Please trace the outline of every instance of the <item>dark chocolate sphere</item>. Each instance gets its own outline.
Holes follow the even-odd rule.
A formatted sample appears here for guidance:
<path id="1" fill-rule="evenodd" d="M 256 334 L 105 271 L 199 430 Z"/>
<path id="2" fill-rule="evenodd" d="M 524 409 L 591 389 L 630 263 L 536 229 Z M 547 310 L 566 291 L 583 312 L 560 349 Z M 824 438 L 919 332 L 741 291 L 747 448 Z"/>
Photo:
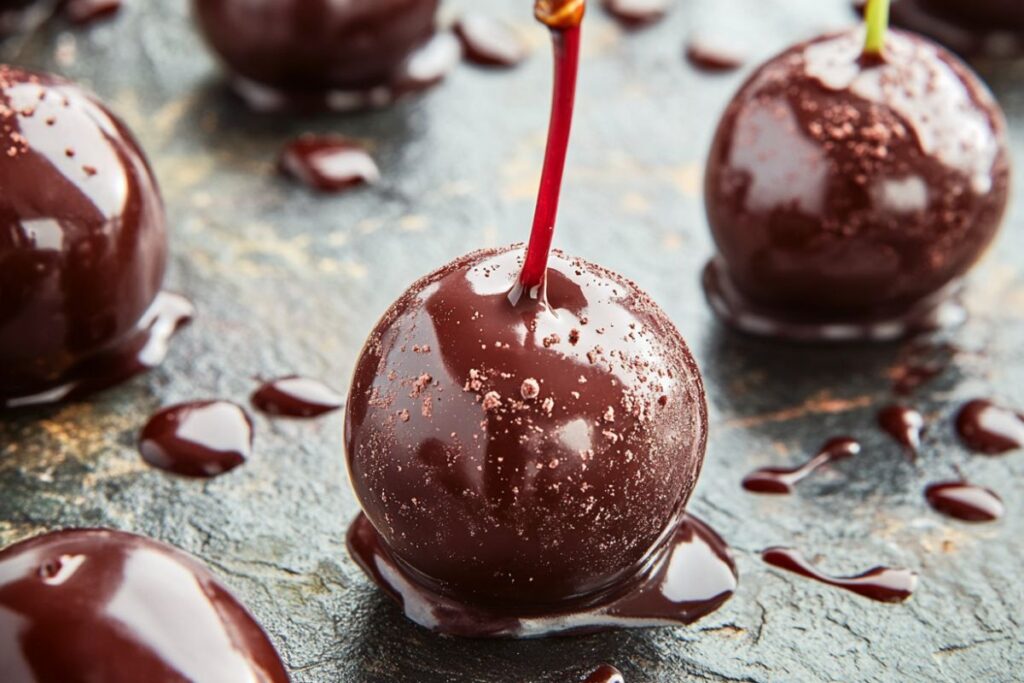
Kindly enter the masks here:
<path id="1" fill-rule="evenodd" d="M 433 35 L 438 0 L 215 0 L 193 0 L 195 16 L 206 40 L 231 71 L 247 79 L 283 91 L 318 91 L 336 89 L 362 89 L 388 83 L 405 58 Z"/>
<path id="2" fill-rule="evenodd" d="M 366 515 L 395 556 L 434 590 L 457 600 L 522 613 L 600 594 L 633 576 L 676 527 L 695 484 L 705 453 L 707 414 L 701 377 L 684 340 L 662 311 L 630 281 L 595 265 L 554 252 L 549 265 L 546 308 L 531 299 L 513 306 L 507 298 L 523 263 L 520 247 L 471 253 L 418 281 L 393 305 L 373 331 L 357 363 L 346 414 L 346 443 L 351 479 Z"/>
<path id="3" fill-rule="evenodd" d="M 252 616 L 205 567 L 181 551 L 140 536 L 109 530 L 69 530 L 44 535 L 0 550 L 0 679 L 7 683 L 177 683 L 184 681 L 245 681 L 255 683 L 288 683 L 287 674 L 274 647 Z"/>
<path id="4" fill-rule="evenodd" d="M 165 269 L 167 251 L 164 210 L 154 178 L 136 142 L 121 122 L 98 101 L 73 84 L 49 75 L 32 73 L 14 67 L 0 66 L 0 408 L 9 399 L 44 392 L 64 383 L 74 371 L 100 354 L 110 353 L 130 335 L 159 292 Z"/>
<path id="5" fill-rule="evenodd" d="M 761 313 L 782 320 L 828 324 L 894 322 L 893 330 L 934 305 L 979 258 L 998 230 L 1007 204 L 1010 170 L 1003 115 L 988 90 L 964 64 L 941 47 L 907 33 L 889 32 L 884 61 L 862 60 L 863 31 L 859 30 L 814 39 L 789 49 L 757 70 L 728 106 L 718 128 L 707 164 L 705 193 L 707 214 L 719 255 L 712 265 L 713 276 Z M 881 336 L 889 334 L 884 326 L 875 331 Z"/>

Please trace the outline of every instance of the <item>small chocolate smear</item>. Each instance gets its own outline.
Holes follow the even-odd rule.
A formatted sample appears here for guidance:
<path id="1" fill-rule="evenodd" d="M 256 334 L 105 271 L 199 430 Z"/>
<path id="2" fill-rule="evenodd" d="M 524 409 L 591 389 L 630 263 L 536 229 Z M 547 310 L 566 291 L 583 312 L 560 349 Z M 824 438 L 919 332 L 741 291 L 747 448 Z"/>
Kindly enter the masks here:
<path id="1" fill-rule="evenodd" d="M 669 8 L 669 0 L 604 0 L 603 6 L 608 13 L 625 26 L 629 28 L 637 28 L 650 25 L 664 18 Z"/>
<path id="2" fill-rule="evenodd" d="M 685 53 L 688 60 L 693 66 L 701 70 L 712 72 L 720 72 L 731 71 L 741 68 L 746 60 L 744 54 L 727 46 L 703 36 L 691 36 L 687 43 Z"/>
<path id="3" fill-rule="evenodd" d="M 742 482 L 742 486 L 748 491 L 765 494 L 791 494 L 794 486 L 820 468 L 828 464 L 854 456 L 861 452 L 861 443 L 849 437 L 837 437 L 826 442 L 815 456 L 801 465 L 791 468 L 762 468 L 747 475 Z"/>
<path id="4" fill-rule="evenodd" d="M 498 67 L 512 67 L 521 63 L 527 57 L 528 49 L 515 30 L 503 22 L 488 16 L 477 13 L 469 13 L 462 16 L 455 25 L 455 32 L 462 44 L 464 59 L 479 65 Z"/>
<path id="5" fill-rule="evenodd" d="M 974 522 L 989 522 L 998 520 L 1004 515 L 1005 509 L 1002 499 L 993 491 L 962 481 L 951 481 L 929 485 L 925 491 L 926 500 L 933 509 L 945 515 L 965 521 Z"/>
<path id="6" fill-rule="evenodd" d="M 224 474 L 245 462 L 251 455 L 253 432 L 249 417 L 241 407 L 227 401 L 200 401 L 171 406 L 155 414 L 140 433 L 139 450 L 144 460 L 154 467 L 186 477 L 207 478 Z"/>
<path id="7" fill-rule="evenodd" d="M 257 409 L 269 414 L 288 417 L 307 418 L 316 417 L 338 409 L 343 405 L 343 398 L 331 388 L 316 380 L 297 376 L 288 376 L 264 383 L 251 397 L 251 402 Z"/>
<path id="8" fill-rule="evenodd" d="M 329 193 L 339 192 L 359 185 L 376 183 L 381 177 L 376 163 L 363 146 L 353 141 L 341 137 L 304 135 L 290 142 L 283 151 L 279 160 L 279 166 L 282 171 L 318 191 Z"/>
<path id="9" fill-rule="evenodd" d="M 884 407 L 877 416 L 879 426 L 905 449 L 912 460 L 916 458 L 921 446 L 921 439 L 924 428 L 924 418 L 919 411 L 897 404 Z"/>
<path id="10" fill-rule="evenodd" d="M 997 455 L 1021 448 L 1024 444 L 1024 415 L 996 404 L 988 400 L 978 399 L 969 402 L 962 407 L 956 418 L 956 429 L 963 443 L 969 448 L 977 452 L 990 455 Z"/>
<path id="11" fill-rule="evenodd" d="M 769 564 L 834 587 L 840 588 L 879 602 L 897 603 L 907 600 L 915 590 L 918 582 L 917 574 L 907 569 L 896 569 L 884 567 L 875 567 L 855 576 L 845 577 L 833 577 L 820 572 L 811 565 L 799 552 L 789 548 L 773 547 L 762 552 L 762 559 Z"/>
<path id="12" fill-rule="evenodd" d="M 581 683 L 624 683 L 624 678 L 621 672 L 614 666 L 607 664 L 602 664 L 585 678 Z"/>

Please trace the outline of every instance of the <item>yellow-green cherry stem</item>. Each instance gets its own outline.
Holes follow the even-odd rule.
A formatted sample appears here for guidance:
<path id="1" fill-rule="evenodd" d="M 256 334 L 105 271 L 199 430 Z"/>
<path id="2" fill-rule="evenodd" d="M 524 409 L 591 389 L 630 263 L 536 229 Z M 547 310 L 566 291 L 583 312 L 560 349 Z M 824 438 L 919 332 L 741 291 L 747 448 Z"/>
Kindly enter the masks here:
<path id="1" fill-rule="evenodd" d="M 883 53 L 889 24 L 890 0 L 868 0 L 866 12 L 866 19 L 867 33 L 864 50 L 864 54 L 870 56 L 879 56 Z"/>

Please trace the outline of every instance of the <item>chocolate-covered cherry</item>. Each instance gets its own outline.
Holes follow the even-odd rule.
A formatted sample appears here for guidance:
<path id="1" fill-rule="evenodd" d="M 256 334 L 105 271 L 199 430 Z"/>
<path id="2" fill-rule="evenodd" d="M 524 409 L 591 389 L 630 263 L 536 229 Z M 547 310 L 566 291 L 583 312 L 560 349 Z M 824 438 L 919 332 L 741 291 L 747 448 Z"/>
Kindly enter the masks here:
<path id="1" fill-rule="evenodd" d="M 553 632 L 692 621 L 722 605 L 735 587 L 734 567 L 722 541 L 711 530 L 684 514 L 704 458 L 707 430 L 705 397 L 699 371 L 681 335 L 654 302 L 627 279 L 589 262 L 550 250 L 573 107 L 583 1 L 538 1 L 536 16 L 552 29 L 556 53 L 555 98 L 539 198 L 529 245 L 473 252 L 417 281 L 377 323 L 357 363 L 346 411 L 346 447 L 351 480 L 364 512 L 349 530 L 349 550 L 366 572 L 402 603 L 408 616 L 426 627 L 461 635 L 541 635 Z"/>
<path id="2" fill-rule="evenodd" d="M 131 133 L 98 101 L 73 84 L 49 75 L 29 72 L 16 67 L 0 66 L 0 408 L 57 400 L 88 389 L 103 388 L 161 360 L 166 339 L 191 309 L 181 298 L 160 295 L 167 250 L 164 209 L 153 175 Z"/>
<path id="3" fill-rule="evenodd" d="M 963 63 L 936 44 L 903 32 L 890 33 L 879 55 L 864 51 L 864 33 L 854 30 L 801 43 L 766 63 L 745 84 L 726 109 L 714 140 L 706 169 L 706 207 L 718 254 L 704 275 L 710 303 L 725 320 L 748 332 L 804 339 L 890 338 L 963 318 L 947 301 L 961 278 L 980 257 L 999 228 L 1008 200 L 1010 170 L 1003 115 L 988 90 Z"/>
<path id="4" fill-rule="evenodd" d="M 210 46 L 230 70 L 242 78 L 282 92 L 307 93 L 331 90 L 361 90 L 390 84 L 402 64 L 412 52 L 428 41 L 434 33 L 438 0 L 352 0 L 345 2 L 321 0 L 193 0 L 194 13 L 200 28 Z"/>
<path id="5" fill-rule="evenodd" d="M 52 532 L 0 550 L 0 678 L 6 683 L 177 683 L 184 681 L 249 681 L 253 683 L 287 683 L 288 675 L 270 640 L 250 614 L 206 568 L 183 552 L 147 538 L 113 530 L 93 529 Z"/>
<path id="6" fill-rule="evenodd" d="M 555 252 L 547 271 L 546 306 L 529 300 L 513 306 L 508 298 L 522 267 L 522 248 L 472 253 L 423 278 L 405 293 L 375 328 L 358 362 L 347 409 L 346 440 L 353 484 L 365 512 L 392 551 L 439 590 L 481 603 L 548 606 L 597 593 L 635 574 L 679 517 L 693 489 L 703 459 L 707 417 L 699 372 L 679 333 L 658 307 L 630 281 L 592 264 Z"/>

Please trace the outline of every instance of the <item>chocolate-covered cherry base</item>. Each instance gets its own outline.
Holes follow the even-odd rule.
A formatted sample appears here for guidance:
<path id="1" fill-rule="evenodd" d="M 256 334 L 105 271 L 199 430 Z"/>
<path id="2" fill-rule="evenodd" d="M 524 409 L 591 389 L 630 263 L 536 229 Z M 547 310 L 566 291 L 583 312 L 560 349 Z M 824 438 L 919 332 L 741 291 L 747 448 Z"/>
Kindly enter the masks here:
<path id="1" fill-rule="evenodd" d="M 928 36 L 967 58 L 1014 59 L 1024 57 L 1024 4 L 1017 0 L 975 0 L 967 3 L 962 0 L 894 0 L 891 10 L 892 24 Z"/>
<path id="2" fill-rule="evenodd" d="M 985 251 L 1000 225 L 1008 199 L 1009 164 L 1003 116 L 988 90 L 966 66 L 942 48 L 909 34 L 890 31 L 882 58 L 864 58 L 862 29 L 819 38 L 793 47 L 760 68 L 730 103 L 718 128 L 706 170 L 706 207 L 718 253 L 705 271 L 705 289 L 711 305 L 724 321 L 746 332 L 809 341 L 884 340 L 963 321 L 963 311 L 952 301 L 960 279 Z"/>
<path id="3" fill-rule="evenodd" d="M 168 338 L 192 313 L 191 305 L 179 296 L 160 293 L 166 262 L 167 243 L 164 208 L 149 166 L 128 129 L 98 101 L 73 84 L 52 76 L 0 65 L 0 353 L 0 409 L 66 399 L 107 387 L 159 363 L 165 356 Z"/>
<path id="4" fill-rule="evenodd" d="M 264 683 L 287 683 L 288 675 L 270 640 L 250 614 L 206 568 L 180 550 L 146 538 L 113 530 L 67 530 L 44 535 L 11 546 L 0 552 L 0 678 L 6 683 L 177 683 L 184 681 L 250 681 Z"/>
<path id="5" fill-rule="evenodd" d="M 404 92 L 435 84 L 459 58 L 458 42 L 447 33 L 435 37 L 435 17 L 439 0 L 356 0 L 349 2 L 308 2 L 300 0 L 268 0 L 255 7 L 246 0 L 193 0 L 195 18 L 209 45 L 233 75 L 233 86 L 254 109 L 298 109 L 328 108 L 342 110 L 385 105 Z"/>
<path id="6" fill-rule="evenodd" d="M 708 422 L 701 377 L 682 337 L 660 309 L 630 281 L 590 263 L 554 251 L 547 271 L 546 302 L 524 297 L 515 305 L 509 297 L 522 267 L 523 249 L 515 247 L 470 253 L 417 282 L 388 311 L 371 335 L 357 364 L 347 408 L 346 441 L 351 480 L 378 541 L 365 540 L 363 549 L 378 544 L 401 572 L 388 579 L 391 591 L 403 594 L 409 617 L 434 628 L 473 635 L 455 625 L 435 623 L 410 602 L 407 594 L 425 593 L 490 614 L 503 614 L 513 621 L 589 609 L 633 583 L 674 543 L 703 460 Z M 518 634 L 516 626 L 483 628 L 478 635 Z M 372 575 L 372 550 L 353 549 Z"/>
<path id="7" fill-rule="evenodd" d="M 687 513 L 668 540 L 650 560 L 649 567 L 617 589 L 598 598 L 526 614 L 518 614 L 469 603 L 438 592 L 426 585 L 418 574 L 394 556 L 363 513 L 349 528 L 347 544 L 352 557 L 376 584 L 402 606 L 408 619 L 434 631 L 456 636 L 526 638 L 559 635 L 576 635 L 614 629 L 690 624 L 717 610 L 733 595 L 737 586 L 737 571 L 727 545 L 711 528 Z"/>

